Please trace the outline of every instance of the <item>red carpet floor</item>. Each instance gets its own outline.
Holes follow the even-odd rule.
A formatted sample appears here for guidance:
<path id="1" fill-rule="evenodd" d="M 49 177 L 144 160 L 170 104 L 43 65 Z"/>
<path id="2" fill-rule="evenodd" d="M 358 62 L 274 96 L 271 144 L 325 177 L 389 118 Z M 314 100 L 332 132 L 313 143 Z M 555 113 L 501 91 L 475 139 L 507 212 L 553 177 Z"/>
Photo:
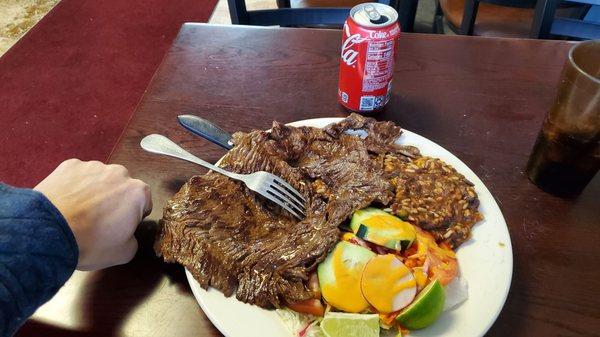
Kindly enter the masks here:
<path id="1" fill-rule="evenodd" d="M 0 59 L 0 181 L 13 185 L 32 187 L 63 160 L 74 157 L 84 160 L 106 160 L 162 58 L 183 22 L 207 22 L 218 0 L 63 0 L 46 17 Z"/>

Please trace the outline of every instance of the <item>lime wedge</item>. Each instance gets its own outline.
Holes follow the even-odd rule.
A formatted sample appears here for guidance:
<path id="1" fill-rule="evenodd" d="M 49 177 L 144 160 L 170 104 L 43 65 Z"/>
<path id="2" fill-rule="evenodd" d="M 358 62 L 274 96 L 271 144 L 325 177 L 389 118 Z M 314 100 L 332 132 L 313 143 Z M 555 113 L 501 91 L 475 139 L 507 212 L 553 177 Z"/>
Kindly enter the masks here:
<path id="1" fill-rule="evenodd" d="M 425 328 L 435 322 L 443 310 L 445 299 L 445 292 L 440 282 L 437 279 L 430 283 L 420 292 L 412 303 L 401 311 L 396 320 L 404 327 L 412 330 Z"/>
<path id="2" fill-rule="evenodd" d="M 326 314 L 321 322 L 320 326 L 323 333 L 326 337 L 379 337 L 379 315 L 375 314 L 356 314 L 348 313 L 330 312 Z"/>

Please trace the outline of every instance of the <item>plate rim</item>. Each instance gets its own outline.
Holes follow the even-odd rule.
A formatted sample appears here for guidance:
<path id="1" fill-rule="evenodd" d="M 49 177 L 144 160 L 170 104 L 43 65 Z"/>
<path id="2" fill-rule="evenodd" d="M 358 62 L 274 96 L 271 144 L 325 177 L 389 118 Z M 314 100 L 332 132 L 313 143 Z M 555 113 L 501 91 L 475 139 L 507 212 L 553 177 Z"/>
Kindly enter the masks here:
<path id="1" fill-rule="evenodd" d="M 508 266 L 508 279 L 502 292 L 502 297 L 499 305 L 491 316 L 485 327 L 478 337 L 484 336 L 496 321 L 504 307 L 512 284 L 512 280 L 514 272 L 514 252 L 512 248 L 512 241 L 504 215 L 494 196 L 475 172 L 457 156 L 442 146 L 430 139 L 404 128 L 401 128 L 403 133 L 405 132 L 424 139 L 436 145 L 454 157 L 464 165 L 479 181 L 484 189 L 492 198 L 494 205 L 499 210 L 499 216 L 506 229 L 508 241 L 504 243 L 509 252 L 507 255 L 508 259 L 506 262 Z M 225 332 L 226 328 L 222 326 L 220 321 L 202 299 L 201 291 L 207 292 L 200 287 L 193 286 L 194 283 L 199 286 L 199 284 L 194 278 L 187 268 L 184 268 L 188 283 L 197 302 L 206 316 L 207 316 L 212 324 L 224 335 L 228 337 L 234 337 Z M 330 122 L 327 124 L 336 123 L 346 118 L 342 117 L 321 117 L 319 118 L 313 118 L 294 121 L 287 123 L 284 125 L 299 126 L 307 126 L 304 124 L 312 124 L 325 121 Z M 221 157 L 216 164 L 220 163 Z M 212 290 L 219 291 L 217 290 L 211 287 Z M 271 129 L 265 130 L 270 131 Z"/>

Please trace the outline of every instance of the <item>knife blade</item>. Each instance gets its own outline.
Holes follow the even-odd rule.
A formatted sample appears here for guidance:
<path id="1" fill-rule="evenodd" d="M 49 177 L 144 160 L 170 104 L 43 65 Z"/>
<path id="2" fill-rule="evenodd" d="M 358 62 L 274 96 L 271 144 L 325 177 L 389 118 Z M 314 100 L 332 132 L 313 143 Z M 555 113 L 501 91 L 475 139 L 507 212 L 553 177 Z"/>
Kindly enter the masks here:
<path id="1" fill-rule="evenodd" d="M 178 116 L 179 123 L 187 130 L 207 140 L 228 150 L 229 150 L 233 147 L 233 143 L 231 141 L 232 136 L 215 124 L 203 118 L 193 115 L 182 115 Z"/>

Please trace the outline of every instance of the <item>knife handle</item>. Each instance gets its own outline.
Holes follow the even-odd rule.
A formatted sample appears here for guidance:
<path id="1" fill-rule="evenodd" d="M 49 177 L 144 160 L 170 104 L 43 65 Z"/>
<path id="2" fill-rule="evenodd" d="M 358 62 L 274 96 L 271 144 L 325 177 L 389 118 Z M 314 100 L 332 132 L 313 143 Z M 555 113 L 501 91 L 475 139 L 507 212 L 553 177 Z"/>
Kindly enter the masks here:
<path id="1" fill-rule="evenodd" d="M 200 117 L 193 115 L 180 115 L 178 118 L 179 123 L 186 129 L 191 132 L 228 150 L 229 150 L 234 146 L 231 142 L 231 135 L 216 125 L 209 121 Z"/>

